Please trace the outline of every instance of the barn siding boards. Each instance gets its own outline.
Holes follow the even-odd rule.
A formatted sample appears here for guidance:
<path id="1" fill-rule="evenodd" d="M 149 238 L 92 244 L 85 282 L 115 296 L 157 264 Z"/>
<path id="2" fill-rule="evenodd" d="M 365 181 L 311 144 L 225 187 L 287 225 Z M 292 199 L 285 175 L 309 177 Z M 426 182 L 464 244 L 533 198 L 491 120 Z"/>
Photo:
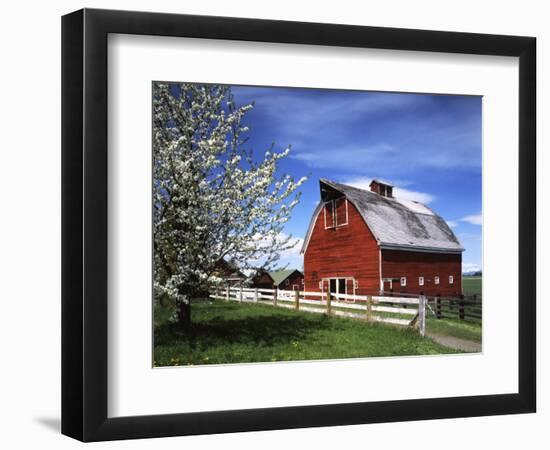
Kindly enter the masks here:
<path id="1" fill-rule="evenodd" d="M 382 249 L 382 279 L 393 278 L 393 292 L 403 292 L 415 294 L 423 293 L 427 295 L 456 296 L 462 294 L 462 254 L 431 253 L 410 251 L 389 250 Z M 406 277 L 406 287 L 400 287 L 400 277 Z M 419 280 L 420 276 L 424 277 L 424 286 L 419 286 Z M 439 276 L 440 285 L 435 285 L 434 276 Z M 451 286 L 448 279 L 451 274 L 455 279 Z"/>
<path id="2" fill-rule="evenodd" d="M 324 216 L 323 212 L 317 216 L 304 256 L 305 291 L 319 291 L 319 282 L 324 278 L 338 278 L 353 277 L 358 283 L 355 293 L 359 295 L 366 295 L 379 291 L 379 254 L 377 242 L 352 202 L 343 201 L 338 203 L 337 214 L 344 214 L 347 206 L 347 220 L 348 224 L 325 230 Z"/>

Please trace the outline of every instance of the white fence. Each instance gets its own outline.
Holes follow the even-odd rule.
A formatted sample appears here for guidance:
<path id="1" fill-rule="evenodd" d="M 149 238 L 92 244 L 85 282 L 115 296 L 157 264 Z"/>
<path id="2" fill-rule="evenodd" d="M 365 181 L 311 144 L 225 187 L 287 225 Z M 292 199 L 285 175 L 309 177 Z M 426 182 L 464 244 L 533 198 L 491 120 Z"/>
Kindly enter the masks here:
<path id="1" fill-rule="evenodd" d="M 422 296 L 412 298 L 402 297 L 366 296 L 320 292 L 291 291 L 272 289 L 235 287 L 213 287 L 209 298 L 231 301 L 267 304 L 301 311 L 361 319 L 373 322 L 380 322 L 409 327 L 417 326 L 423 337 L 425 333 L 426 298 Z"/>

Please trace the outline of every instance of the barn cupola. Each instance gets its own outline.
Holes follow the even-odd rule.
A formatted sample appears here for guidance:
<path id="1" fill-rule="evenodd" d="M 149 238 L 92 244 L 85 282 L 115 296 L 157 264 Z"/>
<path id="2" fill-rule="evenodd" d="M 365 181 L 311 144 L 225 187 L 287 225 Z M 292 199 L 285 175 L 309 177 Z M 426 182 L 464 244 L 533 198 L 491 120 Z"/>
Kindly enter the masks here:
<path id="1" fill-rule="evenodd" d="M 370 187 L 371 191 L 376 193 L 382 196 L 390 198 L 393 198 L 393 185 L 383 182 L 379 180 L 373 179 L 371 183 L 370 182 Z"/>

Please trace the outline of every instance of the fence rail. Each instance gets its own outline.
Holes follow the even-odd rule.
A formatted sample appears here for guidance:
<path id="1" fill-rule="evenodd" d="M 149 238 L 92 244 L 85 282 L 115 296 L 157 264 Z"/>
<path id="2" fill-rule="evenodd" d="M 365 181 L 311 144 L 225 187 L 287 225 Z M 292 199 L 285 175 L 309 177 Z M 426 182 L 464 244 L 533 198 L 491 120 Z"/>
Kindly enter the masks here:
<path id="1" fill-rule="evenodd" d="M 427 304 L 433 315 L 438 319 L 443 318 L 457 319 L 474 322 L 480 322 L 482 319 L 482 301 L 480 300 L 433 297 L 427 299 Z"/>
<path id="2" fill-rule="evenodd" d="M 265 304 L 308 312 L 360 319 L 372 322 L 378 322 L 410 327 L 418 327 L 421 335 L 425 335 L 426 297 L 420 296 L 415 298 L 407 297 L 394 297 L 363 295 L 355 295 L 323 292 L 289 291 L 273 289 L 238 287 L 227 287 L 223 288 L 216 286 L 211 289 L 210 298 L 222 300 Z M 402 316 L 393 318 L 391 314 Z M 403 319 L 402 315 L 409 316 Z"/>

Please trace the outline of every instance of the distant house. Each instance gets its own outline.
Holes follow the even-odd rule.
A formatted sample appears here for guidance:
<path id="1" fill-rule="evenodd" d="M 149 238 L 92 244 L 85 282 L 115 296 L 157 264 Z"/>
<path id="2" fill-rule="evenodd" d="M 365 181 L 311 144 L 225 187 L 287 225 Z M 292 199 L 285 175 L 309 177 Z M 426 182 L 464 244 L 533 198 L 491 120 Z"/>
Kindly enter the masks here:
<path id="1" fill-rule="evenodd" d="M 373 179 L 369 191 L 321 179 L 320 184 L 321 201 L 315 210 L 303 244 L 305 290 L 365 295 L 385 292 L 451 296 L 462 295 L 462 272 L 461 268 L 463 247 L 445 221 L 427 206 L 415 201 L 402 200 L 393 196 L 393 185 Z"/>
<path id="2" fill-rule="evenodd" d="M 237 266 L 230 262 L 223 259 L 218 262 L 215 272 L 212 277 L 213 279 L 226 285 L 233 286 L 239 285 L 245 283 L 247 279 L 246 275 L 239 270 Z"/>
<path id="3" fill-rule="evenodd" d="M 280 290 L 303 290 L 303 283 L 304 277 L 303 273 L 295 269 L 285 270 L 271 271 L 259 270 L 256 275 L 252 280 L 252 286 L 254 287 L 271 289 L 276 288 Z"/>

